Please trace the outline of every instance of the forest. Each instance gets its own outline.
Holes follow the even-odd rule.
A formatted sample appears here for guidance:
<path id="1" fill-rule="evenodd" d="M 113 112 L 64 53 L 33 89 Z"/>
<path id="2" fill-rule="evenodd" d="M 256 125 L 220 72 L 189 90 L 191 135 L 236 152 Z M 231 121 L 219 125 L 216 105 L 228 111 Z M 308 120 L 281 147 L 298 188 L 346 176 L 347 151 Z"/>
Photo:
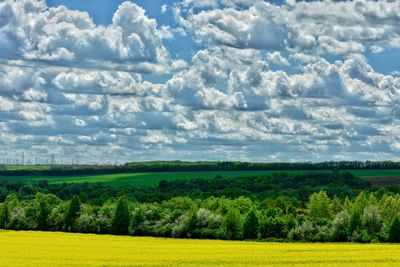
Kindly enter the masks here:
<path id="1" fill-rule="evenodd" d="M 57 231 L 143 236 L 186 238 L 242 240 L 305 241 L 319 242 L 338 241 L 365 242 L 400 242 L 400 187 L 375 187 L 365 180 L 348 172 L 333 171 L 329 173 L 313 173 L 291 174 L 280 172 L 269 176 L 226 178 L 218 176 L 213 179 L 204 179 L 161 181 L 158 186 L 146 187 L 138 187 L 126 186 L 117 188 L 100 184 L 77 183 L 49 184 L 47 180 L 42 180 L 35 184 L 29 183 L 0 181 L 0 229 Z"/>
<path id="2" fill-rule="evenodd" d="M 32 200 L 22 201 L 14 194 L 8 195 L 4 203 L 0 204 L 0 224 L 2 229 L 25 230 L 58 231 L 105 234 L 185 238 L 242 240 L 297 241 L 328 242 L 344 241 L 359 242 L 400 242 L 400 195 L 387 193 L 381 195 L 362 191 L 354 198 L 347 197 L 343 199 L 336 197 L 331 198 L 322 190 L 310 195 L 304 206 L 288 197 L 267 198 L 260 201 L 241 196 L 237 198 L 211 197 L 204 199 L 192 199 L 188 197 L 176 197 L 157 203 L 142 203 L 130 200 L 124 196 L 109 199 L 100 206 L 81 202 L 79 197 L 75 196 L 67 201 L 63 201 L 53 194 L 37 193 Z"/>
<path id="3" fill-rule="evenodd" d="M 347 172 L 332 171 L 327 173 L 306 173 L 292 174 L 284 172 L 274 173 L 270 175 L 237 177 L 230 178 L 219 175 L 212 179 L 199 178 L 195 179 L 189 179 L 161 180 L 157 186 L 135 186 L 127 185 L 119 187 L 111 186 L 100 183 L 73 183 L 51 184 L 46 178 L 36 183 L 19 181 L 15 183 L 5 180 L 0 180 L 0 202 L 4 201 L 8 195 L 14 193 L 22 200 L 33 199 L 36 193 L 53 194 L 63 200 L 68 200 L 77 194 L 82 201 L 98 205 L 104 203 L 107 199 L 124 195 L 133 200 L 140 202 L 160 202 L 174 197 L 185 196 L 194 199 L 204 199 L 212 196 L 234 198 L 244 196 L 258 200 L 262 200 L 268 197 L 276 197 L 284 195 L 292 198 L 299 202 L 305 202 L 309 195 L 322 189 L 332 196 L 336 195 L 340 197 L 353 196 L 362 190 L 374 190 L 379 188 L 374 187 L 366 180 Z M 400 192 L 399 188 L 391 186 L 385 189 L 395 192 Z"/>

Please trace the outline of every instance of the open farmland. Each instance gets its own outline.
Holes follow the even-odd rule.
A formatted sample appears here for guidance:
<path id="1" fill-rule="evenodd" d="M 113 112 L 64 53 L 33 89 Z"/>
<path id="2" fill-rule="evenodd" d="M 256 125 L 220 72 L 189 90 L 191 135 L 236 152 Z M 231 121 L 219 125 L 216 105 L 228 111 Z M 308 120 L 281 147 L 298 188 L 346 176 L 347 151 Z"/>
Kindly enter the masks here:
<path id="1" fill-rule="evenodd" d="M 157 185 L 161 180 L 165 180 L 169 181 L 174 180 L 205 178 L 206 179 L 214 178 L 215 176 L 220 175 L 226 178 L 242 177 L 268 175 L 279 172 L 286 172 L 292 174 L 307 173 L 311 172 L 324 173 L 331 172 L 331 170 L 317 170 L 313 171 L 307 170 L 290 170 L 286 171 L 191 171 L 169 172 L 148 172 L 128 173 L 106 174 L 87 175 L 65 176 L 0 176 L 0 180 L 7 180 L 11 182 L 26 181 L 37 182 L 44 179 L 48 180 L 50 184 L 61 184 L 65 182 L 70 183 L 82 183 L 86 181 L 90 183 L 100 183 L 117 187 L 125 185 L 140 186 L 150 186 Z M 384 183 L 386 185 L 396 184 L 400 182 L 400 169 L 373 169 L 369 170 L 347 170 L 357 176 L 361 176 L 365 177 L 372 182 L 373 185 L 376 180 L 376 185 L 380 185 Z"/>
<path id="2" fill-rule="evenodd" d="M 19 181 L 26 181 L 37 182 L 46 178 L 51 184 L 60 184 L 65 182 L 70 183 L 82 183 L 86 181 L 90 183 L 95 183 L 99 182 L 106 185 L 117 186 L 127 185 L 127 184 L 135 186 L 148 186 L 157 185 L 162 180 L 175 180 L 203 178 L 208 179 L 220 175 L 226 178 L 267 175 L 275 172 L 273 171 L 197 171 L 199 172 L 191 171 L 186 172 L 152 172 L 130 173 L 105 174 L 97 175 L 60 176 L 0 176 L 0 179 L 14 182 Z M 290 171 L 290 173 L 300 173 L 304 171 Z"/>
<path id="3" fill-rule="evenodd" d="M 389 244 L 297 243 L 280 243 L 192 240 L 98 235 L 43 232 L 24 232 L 0 231 L 0 266 L 144 266 L 353 266 L 398 266 L 400 262 L 400 245 Z"/>

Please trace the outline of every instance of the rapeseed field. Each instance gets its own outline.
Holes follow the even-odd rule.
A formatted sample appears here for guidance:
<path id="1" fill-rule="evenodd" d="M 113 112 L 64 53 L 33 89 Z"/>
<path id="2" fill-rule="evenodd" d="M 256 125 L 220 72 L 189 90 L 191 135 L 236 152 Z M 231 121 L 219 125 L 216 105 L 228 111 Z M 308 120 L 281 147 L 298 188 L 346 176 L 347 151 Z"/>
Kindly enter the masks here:
<path id="1" fill-rule="evenodd" d="M 195 240 L 118 236 L 44 232 L 26 232 L 0 231 L 0 266 L 353 266 L 400 266 L 400 245 L 388 244 L 354 244 L 348 243 L 344 244 L 295 243 L 239 242 L 231 241 Z"/>

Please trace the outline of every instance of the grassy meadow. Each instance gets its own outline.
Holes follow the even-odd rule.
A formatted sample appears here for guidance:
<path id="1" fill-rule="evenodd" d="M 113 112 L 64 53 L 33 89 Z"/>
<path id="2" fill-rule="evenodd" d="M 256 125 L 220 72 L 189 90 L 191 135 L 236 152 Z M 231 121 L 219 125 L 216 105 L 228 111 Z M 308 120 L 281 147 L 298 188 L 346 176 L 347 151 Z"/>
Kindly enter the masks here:
<path id="1" fill-rule="evenodd" d="M 305 170 L 290 170 L 286 171 L 191 171 L 169 172 L 149 172 L 127 173 L 88 175 L 66 176 L 0 176 L 0 180 L 7 180 L 11 182 L 26 181 L 37 182 L 46 178 L 51 184 L 61 184 L 65 182 L 70 183 L 82 183 L 86 181 L 90 183 L 95 183 L 99 182 L 105 185 L 118 186 L 128 185 L 137 186 L 150 186 L 157 185 L 161 180 L 190 179 L 203 178 L 208 179 L 213 178 L 218 175 L 228 178 L 253 176 L 268 175 L 279 172 L 285 172 L 293 174 L 312 172 L 331 172 L 331 170 L 317 170 L 313 171 Z M 356 176 L 370 177 L 371 181 L 377 180 L 380 183 L 391 183 L 391 180 L 399 180 L 396 178 L 400 177 L 400 169 L 372 169 L 368 170 L 348 170 Z"/>
<path id="2" fill-rule="evenodd" d="M 118 236 L 45 232 L 26 232 L 0 231 L 0 266 L 140 266 L 353 266 L 400 266 L 400 245 L 388 244 L 320 243 L 278 243 L 250 242 L 174 239 Z"/>

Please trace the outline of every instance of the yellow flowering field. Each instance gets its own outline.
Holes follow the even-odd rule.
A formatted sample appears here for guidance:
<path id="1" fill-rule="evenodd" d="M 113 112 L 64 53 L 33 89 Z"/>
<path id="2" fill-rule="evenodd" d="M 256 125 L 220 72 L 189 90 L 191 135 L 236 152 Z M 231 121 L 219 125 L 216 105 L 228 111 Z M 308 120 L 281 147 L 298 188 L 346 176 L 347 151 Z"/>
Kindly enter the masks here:
<path id="1" fill-rule="evenodd" d="M 400 266 L 400 245 L 388 244 L 351 244 L 287 243 L 244 242 L 227 241 L 195 240 L 116 236 L 87 234 L 78 234 L 43 232 L 28 232 L 0 231 L 0 266 L 353 266 Z"/>

